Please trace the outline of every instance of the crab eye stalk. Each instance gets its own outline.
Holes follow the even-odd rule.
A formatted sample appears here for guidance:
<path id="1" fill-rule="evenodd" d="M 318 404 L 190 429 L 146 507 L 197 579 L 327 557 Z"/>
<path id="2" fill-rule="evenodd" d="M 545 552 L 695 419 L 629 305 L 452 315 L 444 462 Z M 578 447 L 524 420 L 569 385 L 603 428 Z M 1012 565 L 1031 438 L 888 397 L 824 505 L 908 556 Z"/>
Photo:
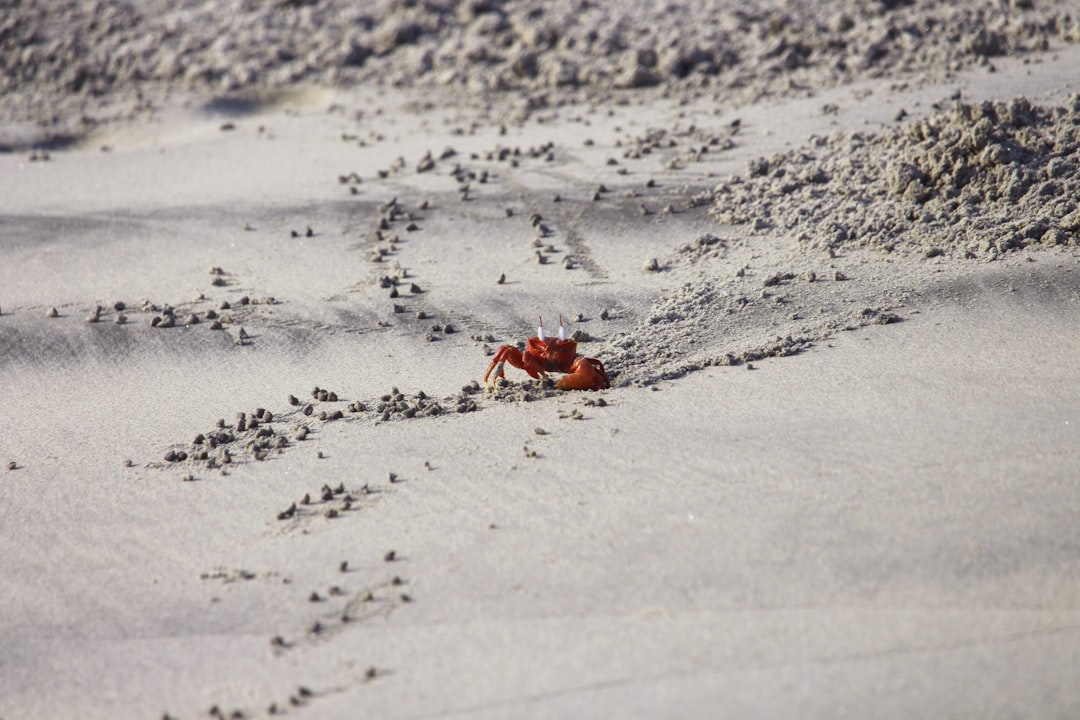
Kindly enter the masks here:
<path id="1" fill-rule="evenodd" d="M 566 341 L 567 337 L 567 332 L 563 322 L 562 316 L 560 314 L 559 319 L 559 337 L 560 341 Z"/>
<path id="2" fill-rule="evenodd" d="M 541 342 L 545 341 L 545 333 L 542 322 L 542 316 L 540 316 L 539 327 L 538 326 L 537 337 Z"/>

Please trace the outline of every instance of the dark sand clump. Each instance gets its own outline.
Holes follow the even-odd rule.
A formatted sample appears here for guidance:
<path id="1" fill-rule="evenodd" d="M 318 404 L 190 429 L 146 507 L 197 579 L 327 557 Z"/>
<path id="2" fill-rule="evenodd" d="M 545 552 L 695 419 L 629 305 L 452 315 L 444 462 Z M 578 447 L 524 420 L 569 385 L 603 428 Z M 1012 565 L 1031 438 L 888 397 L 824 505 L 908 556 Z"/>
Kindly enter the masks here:
<path id="1" fill-rule="evenodd" d="M 750 162 L 747 179 L 736 178 L 717 187 L 712 215 L 725 224 L 751 224 L 753 232 L 794 232 L 799 241 L 828 250 L 854 246 L 937 255 L 945 253 L 968 257 L 991 256 L 1033 244 L 1074 246 L 1080 239 L 1080 96 L 1072 96 L 1062 107 L 1034 107 L 1023 97 L 1005 103 L 958 104 L 950 111 L 874 134 L 842 133 L 813 139 L 810 147 Z"/>
<path id="2" fill-rule="evenodd" d="M 1059 3 L 982 1 L 953 5 L 924 0 L 878 2 L 843 0 L 823 11 L 819 3 L 769 0 L 635 3 L 632 8 L 615 0 L 536 2 L 488 0 L 378 0 L 368 3 L 327 0 L 111 3 L 83 0 L 17 4 L 0 18 L 0 118 L 46 124 L 98 119 L 152 109 L 170 91 L 225 97 L 240 91 L 283 89 L 301 83 L 350 86 L 357 83 L 511 91 L 527 110 L 553 102 L 546 93 L 655 87 L 666 89 L 707 88 L 721 99 L 750 102 L 764 96 L 797 95 L 861 78 L 918 76 L 937 80 L 961 68 L 990 63 L 993 58 L 1047 49 L 1053 42 L 1080 40 L 1080 28 Z"/>

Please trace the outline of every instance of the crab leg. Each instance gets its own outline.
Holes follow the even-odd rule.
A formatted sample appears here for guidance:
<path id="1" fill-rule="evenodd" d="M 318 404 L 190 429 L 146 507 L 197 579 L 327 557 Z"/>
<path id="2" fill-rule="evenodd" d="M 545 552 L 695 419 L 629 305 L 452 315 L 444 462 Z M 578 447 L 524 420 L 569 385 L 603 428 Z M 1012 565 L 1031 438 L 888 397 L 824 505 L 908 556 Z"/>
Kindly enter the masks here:
<path id="1" fill-rule="evenodd" d="M 492 380 L 492 385 L 500 378 L 505 378 L 504 369 L 504 363 L 509 361 L 512 366 L 521 367 L 522 363 L 521 357 L 521 353 L 517 348 L 507 345 L 503 345 L 499 349 L 490 362 L 484 375 L 484 383 L 486 388 L 489 383 L 489 378 L 494 370 L 495 374 Z"/>
<path id="2" fill-rule="evenodd" d="M 495 373 L 491 381 L 492 386 L 500 378 L 505 379 L 504 368 L 504 363 L 508 363 L 513 367 L 523 370 L 536 380 L 546 373 L 536 363 L 532 357 L 525 355 L 515 347 L 508 345 L 502 345 L 489 364 L 484 376 L 484 385 L 488 386 L 489 376 Z"/>

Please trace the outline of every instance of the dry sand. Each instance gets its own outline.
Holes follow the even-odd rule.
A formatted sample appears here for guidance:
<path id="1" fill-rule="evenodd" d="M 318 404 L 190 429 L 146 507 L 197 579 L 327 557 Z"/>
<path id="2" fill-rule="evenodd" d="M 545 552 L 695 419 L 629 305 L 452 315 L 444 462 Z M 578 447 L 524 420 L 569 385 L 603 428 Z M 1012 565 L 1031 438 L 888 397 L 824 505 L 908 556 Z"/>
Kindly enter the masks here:
<path id="1" fill-rule="evenodd" d="M 389 717 L 1073 717 L 1080 712 L 1080 391 L 1079 48 L 1075 5 L 879 3 L 652 7 L 624 18 L 610 4 L 386 3 L 365 14 L 332 2 L 145 11 L 72 2 L 64 34 L 29 7 L 5 15 L 0 187 L 0 718 Z M 539 314 L 552 334 L 561 314 L 582 353 L 605 362 L 612 390 L 562 393 L 513 369 L 493 393 L 478 384 L 494 350 L 534 334 Z"/>

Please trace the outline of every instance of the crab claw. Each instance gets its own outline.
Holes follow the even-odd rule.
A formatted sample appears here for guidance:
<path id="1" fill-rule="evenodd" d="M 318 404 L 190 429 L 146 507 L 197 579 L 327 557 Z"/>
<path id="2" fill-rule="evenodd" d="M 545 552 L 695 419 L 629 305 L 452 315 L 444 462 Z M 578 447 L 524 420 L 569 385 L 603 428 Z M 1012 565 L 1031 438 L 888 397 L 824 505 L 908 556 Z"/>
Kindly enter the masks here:
<path id="1" fill-rule="evenodd" d="M 594 358 L 579 357 L 572 364 L 567 374 L 560 378 L 556 385 L 559 389 L 570 390 L 598 390 L 610 388 L 610 383 L 602 362 Z"/>

